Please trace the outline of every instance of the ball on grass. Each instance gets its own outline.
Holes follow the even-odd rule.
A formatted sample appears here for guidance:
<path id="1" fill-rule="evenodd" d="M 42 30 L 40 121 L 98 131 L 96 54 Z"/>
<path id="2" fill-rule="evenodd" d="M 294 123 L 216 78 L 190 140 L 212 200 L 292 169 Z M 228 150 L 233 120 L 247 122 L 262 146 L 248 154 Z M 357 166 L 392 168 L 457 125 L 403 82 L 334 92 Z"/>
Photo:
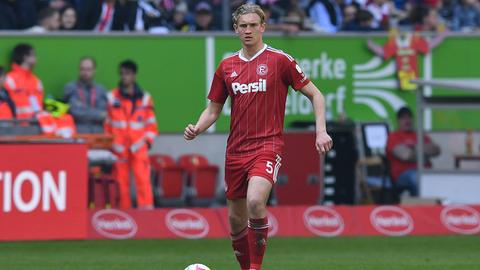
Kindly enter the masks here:
<path id="1" fill-rule="evenodd" d="M 210 270 L 210 268 L 202 264 L 196 263 L 194 264 L 192 264 L 186 267 L 185 270 Z"/>

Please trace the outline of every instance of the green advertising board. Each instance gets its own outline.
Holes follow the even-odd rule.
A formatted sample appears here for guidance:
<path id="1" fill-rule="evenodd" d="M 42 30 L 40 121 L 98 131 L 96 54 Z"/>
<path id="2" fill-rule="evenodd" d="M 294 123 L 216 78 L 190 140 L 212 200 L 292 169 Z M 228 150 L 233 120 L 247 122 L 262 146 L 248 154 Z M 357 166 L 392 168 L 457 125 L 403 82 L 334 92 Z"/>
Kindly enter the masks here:
<path id="1" fill-rule="evenodd" d="M 98 63 L 97 80 L 109 88 L 115 87 L 118 81 L 117 65 L 123 59 L 134 59 L 139 65 L 138 80 L 141 86 L 150 92 L 154 98 L 160 132 L 182 132 L 187 123 L 194 122 L 205 106 L 209 81 L 222 58 L 241 48 L 238 39 L 232 35 L 210 36 L 150 36 L 144 35 L 114 36 L 42 36 L 2 35 L 0 39 L 0 63 L 7 65 L 11 49 L 19 42 L 28 42 L 34 46 L 38 55 L 38 64 L 35 71 L 44 83 L 47 94 L 61 99 L 63 84 L 76 78 L 78 61 L 84 55 L 94 56 Z M 394 59 L 384 60 L 374 55 L 367 47 L 368 36 L 331 36 L 297 36 L 293 37 L 267 36 L 264 41 L 269 45 L 282 50 L 293 56 L 305 72 L 324 94 L 330 116 L 335 119 L 342 115 L 357 121 L 387 121 L 393 125 L 396 109 L 407 104 L 415 110 L 415 93 L 411 91 L 400 91 L 397 85 Z M 449 37 L 427 55 L 418 57 L 420 77 L 427 78 L 480 81 L 480 49 L 480 36 L 469 36 L 459 35 Z M 435 130 L 472 128 L 479 129 L 479 111 L 467 111 L 463 112 L 442 110 L 432 112 L 429 124 Z M 293 121 L 313 121 L 312 109 L 308 100 L 299 93 L 290 90 L 287 102 L 285 125 L 287 129 Z M 227 132 L 229 125 L 228 103 L 215 127 L 216 132 Z M 462 93 L 441 89 L 433 89 L 433 95 L 453 94 L 458 95 Z M 387 36 L 371 36 L 373 40 L 381 46 L 385 41 Z"/>
<path id="2" fill-rule="evenodd" d="M 17 43 L 26 42 L 32 44 L 35 48 L 38 58 L 35 72 L 43 82 L 46 94 L 58 98 L 62 98 L 64 85 L 68 82 L 77 78 L 79 59 L 84 56 L 93 56 L 97 62 L 97 73 L 96 80 L 110 89 L 116 87 L 119 81 L 118 70 L 118 65 L 122 60 L 129 59 L 136 61 L 139 67 L 138 80 L 140 86 L 151 93 L 154 99 L 155 109 L 160 132 L 178 132 L 184 129 L 186 123 L 195 119 L 196 115 L 200 113 L 205 104 L 205 38 L 170 37 L 160 38 L 153 36 L 98 36 L 0 36 L 0 65 L 7 65 L 11 50 Z"/>

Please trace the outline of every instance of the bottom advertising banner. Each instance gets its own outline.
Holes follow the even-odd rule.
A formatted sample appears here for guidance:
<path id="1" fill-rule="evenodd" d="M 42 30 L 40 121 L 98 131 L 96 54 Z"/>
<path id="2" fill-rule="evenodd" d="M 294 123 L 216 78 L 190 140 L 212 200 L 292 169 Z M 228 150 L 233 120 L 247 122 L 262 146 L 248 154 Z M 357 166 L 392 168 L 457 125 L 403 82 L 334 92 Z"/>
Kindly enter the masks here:
<path id="1" fill-rule="evenodd" d="M 298 236 L 305 237 L 365 236 L 372 235 L 397 236 L 418 235 L 439 235 L 460 234 L 471 235 L 480 233 L 480 206 L 475 205 L 429 206 L 350 206 L 327 207 L 316 205 L 317 206 L 295 206 L 273 207 L 269 208 L 268 217 L 270 227 L 269 236 L 292 237 Z M 133 210 L 125 211 L 114 209 L 104 209 L 90 212 L 88 238 L 93 239 L 105 238 L 110 239 L 149 238 L 180 238 L 191 239 L 228 237 L 230 233 L 227 212 L 227 208 L 173 208 L 148 211 Z"/>
<path id="2" fill-rule="evenodd" d="M 87 234 L 86 221 L 88 217 L 87 207 L 87 148 L 86 144 L 64 143 L 33 143 L 31 144 L 0 144 L 0 241 L 25 240 L 81 239 L 85 239 Z"/>

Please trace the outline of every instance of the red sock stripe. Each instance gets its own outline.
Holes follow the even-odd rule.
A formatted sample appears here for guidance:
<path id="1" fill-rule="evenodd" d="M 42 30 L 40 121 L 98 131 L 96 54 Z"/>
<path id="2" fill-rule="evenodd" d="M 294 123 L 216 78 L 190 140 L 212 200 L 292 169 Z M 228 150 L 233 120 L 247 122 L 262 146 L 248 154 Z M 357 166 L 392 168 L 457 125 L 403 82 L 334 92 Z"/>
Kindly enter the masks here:
<path id="1" fill-rule="evenodd" d="M 230 235 L 231 239 L 232 240 L 234 241 L 242 238 L 246 235 L 248 234 L 248 227 L 245 227 L 244 229 L 239 232 L 235 234 L 231 233 Z"/>
<path id="2" fill-rule="evenodd" d="M 265 229 L 269 227 L 268 220 L 268 219 L 266 216 L 265 218 L 257 219 L 249 219 L 248 223 L 248 227 L 252 229 Z"/>

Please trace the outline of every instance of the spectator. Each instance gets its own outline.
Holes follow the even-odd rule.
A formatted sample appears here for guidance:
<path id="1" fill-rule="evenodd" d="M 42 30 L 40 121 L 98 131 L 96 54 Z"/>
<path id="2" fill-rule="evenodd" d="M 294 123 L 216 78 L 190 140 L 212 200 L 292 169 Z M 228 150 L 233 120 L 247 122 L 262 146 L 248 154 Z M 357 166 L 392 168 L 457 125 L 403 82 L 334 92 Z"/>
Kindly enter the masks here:
<path id="1" fill-rule="evenodd" d="M 172 17 L 170 25 L 169 23 L 169 28 L 174 31 L 187 32 L 193 31 L 193 26 L 189 23 L 187 18 L 188 14 L 188 10 L 187 5 L 179 5 L 175 7 Z"/>
<path id="2" fill-rule="evenodd" d="M 0 65 L 0 120 L 3 119 L 11 119 L 16 117 L 16 114 L 15 105 L 8 92 L 3 86 L 5 82 L 5 73 L 4 69 Z"/>
<path id="3" fill-rule="evenodd" d="M 321 32 L 333 33 L 338 32 L 341 28 L 343 21 L 342 10 L 341 5 L 343 4 L 343 0 L 312 0 L 308 8 L 308 12 L 311 19 L 314 25 L 314 30 Z"/>
<path id="4" fill-rule="evenodd" d="M 138 5 L 135 24 L 135 30 L 140 31 L 147 31 L 150 33 L 163 34 L 168 33 L 169 29 L 167 28 L 166 17 L 167 12 L 163 12 L 159 2 L 155 1 L 139 0 Z"/>
<path id="5" fill-rule="evenodd" d="M 84 0 L 80 7 L 79 18 L 79 29 L 84 30 L 93 30 L 97 32 L 124 31 L 134 30 L 137 10 L 137 1 L 117 0 Z"/>
<path id="6" fill-rule="evenodd" d="M 390 166 L 392 179 L 396 186 L 397 190 L 407 190 L 411 196 L 418 196 L 418 178 L 416 154 L 417 137 L 413 124 L 413 115 L 411 110 L 407 107 L 403 107 L 398 110 L 397 115 L 398 130 L 389 134 L 387 142 L 387 158 L 390 162 Z M 429 136 L 425 135 L 424 140 L 424 144 L 425 166 L 431 167 L 430 158 L 440 155 L 440 148 L 431 140 Z"/>
<path id="7" fill-rule="evenodd" d="M 90 57 L 85 57 L 80 60 L 79 69 L 79 76 L 77 80 L 69 83 L 64 87 L 64 101 L 70 105 L 69 112 L 73 117 L 75 121 L 78 133 L 103 133 L 103 123 L 107 114 L 107 93 L 105 87 L 95 82 L 94 80 L 96 69 L 96 61 Z"/>
<path id="8" fill-rule="evenodd" d="M 456 0 L 442 0 L 444 1 L 440 1 L 440 7 L 439 5 L 438 11 L 439 15 L 444 22 L 445 20 L 446 27 L 450 29 L 452 29 L 452 25 L 451 25 L 453 17 L 453 13 L 454 7 L 456 3 Z"/>
<path id="9" fill-rule="evenodd" d="M 363 32 L 376 31 L 380 31 L 383 29 L 372 27 L 374 18 L 372 14 L 368 11 L 363 9 L 360 9 L 356 14 L 354 21 L 351 22 L 346 25 L 344 30 L 349 31 Z"/>
<path id="10" fill-rule="evenodd" d="M 27 31 L 33 33 L 44 33 L 58 30 L 60 27 L 60 14 L 58 11 L 51 8 L 48 8 L 41 11 L 40 12 L 38 16 L 39 17 L 38 24 L 26 30 Z"/>
<path id="11" fill-rule="evenodd" d="M 208 31 L 217 30 L 213 25 L 213 17 L 211 5 L 206 2 L 201 2 L 199 3 L 198 3 L 195 9 L 195 25 L 194 27 L 195 31 Z"/>
<path id="12" fill-rule="evenodd" d="M 187 1 L 181 0 L 180 1 L 176 1 L 174 2 L 185 3 L 183 2 L 188 3 L 188 9 L 195 12 L 197 5 L 203 2 L 206 3 L 210 6 L 211 10 L 212 18 L 211 27 L 216 30 L 222 29 L 223 15 L 222 11 L 223 7 L 223 1 L 221 0 L 191 0 Z"/>
<path id="13" fill-rule="evenodd" d="M 79 10 L 79 18 L 78 23 L 79 29 L 84 30 L 94 30 L 98 32 L 107 32 L 111 30 L 112 26 L 113 18 L 115 10 L 115 0 L 84 0 L 81 4 Z"/>
<path id="14" fill-rule="evenodd" d="M 138 20 L 140 15 L 137 14 L 138 8 L 138 1 L 134 0 L 135 1 L 129 0 L 117 0 L 115 6 L 115 12 L 113 20 L 112 30 L 117 31 L 127 31 L 144 30 L 136 27 L 137 18 Z"/>
<path id="15" fill-rule="evenodd" d="M 60 29 L 63 30 L 71 31 L 72 30 L 76 30 L 77 18 L 77 14 L 75 9 L 71 6 L 65 6 L 65 7 L 61 9 L 60 13 L 61 19 L 61 25 Z"/>
<path id="16" fill-rule="evenodd" d="M 282 10 L 281 14 L 283 14 L 280 18 L 276 18 L 278 17 L 280 12 L 274 12 L 271 5 L 261 5 L 262 10 L 263 10 L 265 15 L 266 29 L 268 31 L 279 31 L 283 32 L 287 34 L 293 34 L 298 32 L 304 29 L 305 19 L 306 16 L 303 10 L 293 7 L 286 12 L 286 13 Z"/>
<path id="17" fill-rule="evenodd" d="M 440 32 L 444 30 L 444 23 L 439 20 L 439 16 L 437 10 L 423 5 L 418 5 L 414 10 L 415 16 L 413 20 L 414 24 L 414 29 L 417 31 L 423 31 Z"/>
<path id="18" fill-rule="evenodd" d="M 455 5 L 453 9 L 453 15 L 451 25 L 453 31 L 457 31 L 468 32 L 478 31 L 480 27 L 480 2 L 477 0 L 460 0 L 460 2 Z"/>
<path id="19" fill-rule="evenodd" d="M 306 28 L 305 23 L 305 18 L 306 16 L 302 9 L 291 9 L 286 11 L 285 16 L 281 19 L 282 23 L 286 28 L 286 32 L 294 33 L 297 32 L 305 30 L 311 30 Z"/>
<path id="20" fill-rule="evenodd" d="M 373 16 L 373 20 L 372 27 L 375 28 L 381 28 L 385 30 L 389 30 L 389 19 L 391 12 L 392 14 L 393 5 L 390 1 L 386 0 L 373 0 L 367 4 L 366 8 Z"/>
<path id="21" fill-rule="evenodd" d="M 153 195 L 150 180 L 150 165 L 148 155 L 148 151 L 152 144 L 157 134 L 157 126 L 155 116 L 153 109 L 153 103 L 150 94 L 140 88 L 136 81 L 137 66 L 133 61 L 127 60 L 121 63 L 119 68 L 121 80 L 118 88 L 114 89 L 108 94 L 107 117 L 105 124 L 106 133 L 114 135 L 114 139 L 112 148 L 118 159 L 114 166 L 115 175 L 120 187 L 120 206 L 125 209 L 131 208 L 130 189 L 130 172 L 134 175 L 137 194 L 137 204 L 139 208 L 146 209 L 153 208 Z"/>
<path id="22" fill-rule="evenodd" d="M 353 31 L 352 29 L 357 25 L 356 21 L 359 8 L 357 4 L 352 4 L 345 6 L 343 12 L 343 18 L 344 16 L 342 30 Z"/>

